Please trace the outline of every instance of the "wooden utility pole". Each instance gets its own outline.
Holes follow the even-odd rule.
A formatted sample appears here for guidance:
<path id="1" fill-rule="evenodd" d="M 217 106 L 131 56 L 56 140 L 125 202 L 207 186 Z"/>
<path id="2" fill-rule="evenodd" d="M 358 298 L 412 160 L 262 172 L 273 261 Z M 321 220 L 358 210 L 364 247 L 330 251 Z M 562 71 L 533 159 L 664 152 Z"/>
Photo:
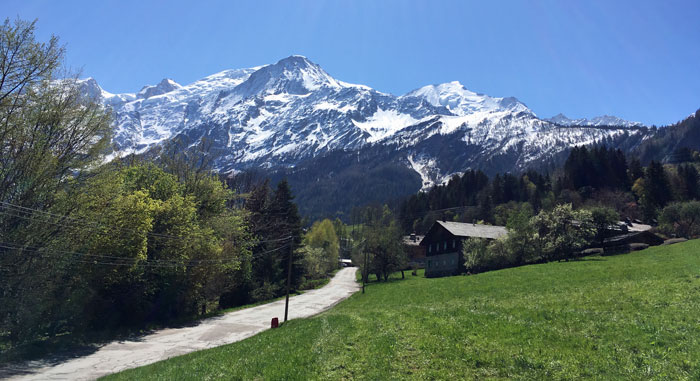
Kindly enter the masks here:
<path id="1" fill-rule="evenodd" d="M 284 322 L 286 322 L 288 318 L 289 297 L 290 291 L 291 282 L 292 260 L 293 247 L 294 247 L 293 243 L 293 239 L 289 241 L 288 271 L 287 277 L 286 294 L 285 309 L 284 318 Z"/>
<path id="2" fill-rule="evenodd" d="M 366 279 L 368 275 L 367 260 L 367 254 L 366 250 L 363 250 L 364 254 L 364 262 L 362 280 L 362 292 L 364 295 L 365 291 L 365 279 Z"/>

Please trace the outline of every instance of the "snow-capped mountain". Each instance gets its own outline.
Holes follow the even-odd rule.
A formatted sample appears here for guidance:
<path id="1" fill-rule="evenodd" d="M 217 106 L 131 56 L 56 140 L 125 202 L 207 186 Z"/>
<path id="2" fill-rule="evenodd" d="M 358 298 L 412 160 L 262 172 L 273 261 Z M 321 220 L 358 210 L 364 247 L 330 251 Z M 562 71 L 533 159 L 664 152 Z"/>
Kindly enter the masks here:
<path id="1" fill-rule="evenodd" d="M 146 99 L 154 96 L 161 95 L 181 88 L 183 87 L 170 79 L 163 79 L 160 83 L 154 86 L 146 86 L 140 91 L 136 94 L 136 98 Z"/>
<path id="2" fill-rule="evenodd" d="M 458 80 L 453 82 L 436 85 L 430 85 L 410 92 L 402 97 L 416 97 L 424 99 L 434 106 L 445 106 L 452 114 L 463 116 L 478 112 L 510 111 L 515 113 L 524 112 L 535 115 L 527 106 L 515 98 L 511 97 L 505 98 L 496 98 L 486 95 L 473 92 L 467 89 Z"/>
<path id="3" fill-rule="evenodd" d="M 614 116 L 607 115 L 599 116 L 589 119 L 583 118 L 571 119 L 560 113 L 550 118 L 546 119 L 546 120 L 559 125 L 566 126 L 594 126 L 598 127 L 603 126 L 612 126 L 635 127 L 643 127 L 643 123 L 630 121 Z"/>
<path id="4" fill-rule="evenodd" d="M 274 64 L 251 68 L 224 71 L 183 86 L 167 78 L 154 86 L 147 86 L 134 94 L 113 94 L 103 91 L 92 78 L 81 81 L 86 93 L 101 100 L 114 114 L 114 155 L 141 153 L 177 137 L 187 147 L 195 146 L 203 137 L 210 141 L 216 169 L 223 172 L 262 168 L 290 173 L 336 152 L 358 157 L 349 161 L 357 163 L 368 153 L 413 171 L 420 180 L 415 190 L 440 182 L 452 174 L 471 168 L 480 168 L 489 172 L 519 170 L 557 155 L 575 145 L 588 144 L 640 133 L 639 125 L 610 117 L 581 122 L 560 116 L 550 119 L 540 119 L 523 103 L 512 97 L 500 98 L 472 92 L 457 82 L 426 86 L 401 96 L 382 93 L 366 86 L 346 83 L 334 78 L 317 65 L 302 56 L 291 56 Z M 618 125 L 620 128 L 593 128 L 602 125 Z M 352 163 L 338 162 L 336 169 Z"/>

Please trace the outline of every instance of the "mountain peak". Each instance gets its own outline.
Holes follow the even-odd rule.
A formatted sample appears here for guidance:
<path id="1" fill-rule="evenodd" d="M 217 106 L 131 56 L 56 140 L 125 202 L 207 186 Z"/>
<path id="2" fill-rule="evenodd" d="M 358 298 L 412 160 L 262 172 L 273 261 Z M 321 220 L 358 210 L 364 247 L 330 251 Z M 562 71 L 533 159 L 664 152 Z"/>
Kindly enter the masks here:
<path id="1" fill-rule="evenodd" d="M 92 76 L 87 78 L 78 80 L 76 83 L 80 88 L 82 93 L 91 99 L 99 99 L 102 97 L 111 96 L 112 94 L 108 93 L 101 88 L 97 82 Z"/>
<path id="2" fill-rule="evenodd" d="M 478 112 L 491 112 L 500 111 L 527 112 L 533 114 L 525 105 L 514 97 L 502 98 L 498 98 L 474 92 L 469 90 L 458 81 L 454 81 L 446 83 L 424 86 L 405 95 L 407 97 L 417 97 L 425 99 L 427 102 L 435 106 L 443 106 L 452 112 L 458 115 L 466 115 Z"/>
<path id="3" fill-rule="evenodd" d="M 169 78 L 165 78 L 156 86 L 163 87 L 167 87 L 178 88 L 182 87 L 181 85 L 177 83 L 173 80 Z"/>
<path id="4" fill-rule="evenodd" d="M 292 55 L 277 62 L 277 63 L 263 67 L 252 74 L 241 86 L 241 90 L 247 94 L 268 93 L 273 94 L 286 93 L 300 95 L 308 94 L 310 91 L 314 91 L 324 87 L 333 88 L 339 88 L 344 87 L 340 82 L 336 80 L 327 73 L 318 65 L 312 62 L 305 57 L 297 55 Z"/>
<path id="5" fill-rule="evenodd" d="M 291 55 L 291 56 L 284 58 L 280 60 L 272 66 L 276 65 L 284 67 L 290 69 L 302 69 L 311 67 L 318 66 L 305 57 L 300 55 Z"/>
<path id="6" fill-rule="evenodd" d="M 545 120 L 564 126 L 612 126 L 635 127 L 643 126 L 642 123 L 625 120 L 616 116 L 606 115 L 598 116 L 590 119 L 584 118 L 571 119 L 560 113 Z"/>
<path id="7" fill-rule="evenodd" d="M 302 61 L 310 63 L 312 62 L 305 56 L 296 54 L 293 54 L 278 61 L 278 62 L 287 61 L 297 61 L 301 62 Z"/>
<path id="8" fill-rule="evenodd" d="M 146 99 L 155 96 L 164 94 L 178 89 L 182 87 L 181 85 L 172 80 L 168 78 L 165 78 L 156 85 L 154 86 L 145 86 L 137 93 L 137 97 Z"/>

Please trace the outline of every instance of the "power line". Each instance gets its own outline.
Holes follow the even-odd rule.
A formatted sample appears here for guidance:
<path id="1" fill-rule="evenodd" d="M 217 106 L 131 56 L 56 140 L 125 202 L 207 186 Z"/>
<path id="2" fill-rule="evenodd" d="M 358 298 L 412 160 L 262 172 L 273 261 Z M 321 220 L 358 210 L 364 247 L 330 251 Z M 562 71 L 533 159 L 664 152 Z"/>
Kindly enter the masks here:
<path id="1" fill-rule="evenodd" d="M 288 244 L 273 249 L 247 256 L 231 257 L 211 259 L 193 259 L 181 261 L 174 259 L 147 259 L 139 262 L 139 258 L 130 258 L 93 254 L 75 252 L 53 249 L 31 247 L 15 246 L 16 244 L 0 242 L 0 248 L 12 250 L 19 250 L 44 254 L 62 254 L 77 257 L 72 259 L 74 262 L 101 265 L 126 266 L 155 267 L 164 267 L 168 268 L 184 266 L 190 267 L 197 266 L 209 266 L 217 264 L 223 264 L 248 259 L 255 259 L 267 254 L 287 248 L 294 245 Z M 96 258 L 91 260 L 84 258 Z"/>
<path id="2" fill-rule="evenodd" d="M 428 210 L 423 212 L 411 214 L 403 217 L 407 218 L 425 216 L 431 213 L 442 212 L 457 210 L 471 208 L 475 208 L 479 206 L 473 205 L 462 205 L 464 206 L 448 207 L 449 208 L 436 209 Z"/>
<path id="3" fill-rule="evenodd" d="M 32 215 L 30 212 L 42 214 L 43 216 L 58 218 L 73 221 L 77 224 L 79 223 L 93 225 L 91 226 L 80 226 L 89 230 L 93 230 L 106 227 L 117 231 L 128 232 L 139 234 L 143 234 L 143 232 L 137 229 L 131 229 L 108 224 L 100 222 L 60 215 L 36 209 L 24 207 L 0 201 L 0 209 L 4 208 L 10 212 L 0 210 L 0 214 L 2 214 L 27 220 L 41 222 L 68 228 L 76 226 L 58 222 L 40 219 L 40 217 Z M 180 241 L 188 239 L 180 236 L 175 236 L 157 233 L 148 232 L 144 233 L 151 238 L 166 239 Z M 257 245 L 265 243 L 278 242 L 289 239 L 291 236 L 281 238 L 268 240 L 256 240 L 254 244 Z M 21 215 L 17 213 L 24 213 L 29 215 Z"/>
<path id="4" fill-rule="evenodd" d="M 33 221 L 38 221 L 47 223 L 58 226 L 69 227 L 80 226 L 80 224 L 87 225 L 94 225 L 86 227 L 89 229 L 104 228 L 110 228 L 119 231 L 137 233 L 143 233 L 137 229 L 131 229 L 108 224 L 102 222 L 92 221 L 85 219 L 66 216 L 43 211 L 41 210 L 19 206 L 3 202 L 0 202 L 0 207 L 15 213 L 15 214 L 0 211 L 0 213 Z M 171 239 L 179 240 L 183 238 L 181 237 L 157 233 L 147 232 L 146 235 L 156 238 Z M 53 218 L 57 218 L 62 220 L 66 220 L 73 223 L 73 226 L 65 223 L 46 220 L 40 220 L 39 217 Z M 37 213 L 43 216 L 34 216 L 33 213 Z M 23 213 L 28 215 L 21 215 L 17 213 Z"/>
<path id="5" fill-rule="evenodd" d="M 428 210 L 424 212 L 416 213 L 408 215 L 401 215 L 400 211 L 396 212 L 394 218 L 395 220 L 404 221 L 411 221 L 419 217 L 425 217 L 433 213 L 444 212 L 458 210 L 463 210 L 471 208 L 477 208 L 477 206 L 471 205 L 466 205 L 464 206 L 452 207 L 440 209 Z"/>

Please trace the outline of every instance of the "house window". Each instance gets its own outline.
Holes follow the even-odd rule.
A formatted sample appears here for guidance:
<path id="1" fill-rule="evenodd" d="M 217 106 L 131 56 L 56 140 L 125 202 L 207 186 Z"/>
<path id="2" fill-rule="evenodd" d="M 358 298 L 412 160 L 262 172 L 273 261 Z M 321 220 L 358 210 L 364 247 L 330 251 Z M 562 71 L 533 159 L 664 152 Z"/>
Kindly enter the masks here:
<path id="1" fill-rule="evenodd" d="M 431 267 L 431 262 L 429 259 L 427 263 L 428 266 L 426 267 Z"/>
<path id="2" fill-rule="evenodd" d="M 453 249 L 456 248 L 456 240 L 453 239 L 452 245 Z"/>
<path id="3" fill-rule="evenodd" d="M 428 245 L 428 253 L 431 253 L 432 249 L 432 244 Z"/>
<path id="4" fill-rule="evenodd" d="M 446 250 L 447 248 L 447 241 L 444 241 L 443 248 L 443 250 Z"/>

